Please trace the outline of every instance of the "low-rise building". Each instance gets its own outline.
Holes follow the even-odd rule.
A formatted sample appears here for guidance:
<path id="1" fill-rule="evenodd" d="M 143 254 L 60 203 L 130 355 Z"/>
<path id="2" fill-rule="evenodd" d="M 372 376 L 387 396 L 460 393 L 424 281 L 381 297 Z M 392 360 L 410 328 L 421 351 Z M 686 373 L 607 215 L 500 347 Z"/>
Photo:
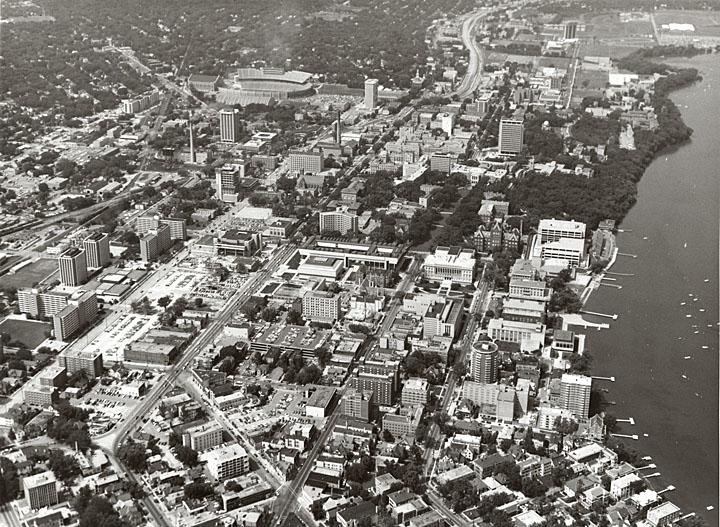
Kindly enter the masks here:
<path id="1" fill-rule="evenodd" d="M 471 284 L 473 281 L 476 262 L 473 249 L 463 249 L 459 247 L 446 247 L 438 246 L 433 254 L 428 256 L 423 265 L 423 269 L 426 277 L 430 280 L 438 281 L 447 280 L 451 280 L 463 284 Z"/>

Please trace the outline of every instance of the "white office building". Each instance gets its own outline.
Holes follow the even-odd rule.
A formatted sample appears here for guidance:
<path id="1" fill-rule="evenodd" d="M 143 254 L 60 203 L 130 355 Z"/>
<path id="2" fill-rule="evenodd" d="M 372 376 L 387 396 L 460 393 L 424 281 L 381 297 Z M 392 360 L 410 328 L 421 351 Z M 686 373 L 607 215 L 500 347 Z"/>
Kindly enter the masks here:
<path id="1" fill-rule="evenodd" d="M 428 256 L 423 265 L 423 269 L 426 277 L 430 280 L 440 281 L 447 280 L 452 280 L 461 284 L 472 284 L 476 262 L 474 250 L 457 247 L 446 247 L 438 246 L 433 254 Z"/>

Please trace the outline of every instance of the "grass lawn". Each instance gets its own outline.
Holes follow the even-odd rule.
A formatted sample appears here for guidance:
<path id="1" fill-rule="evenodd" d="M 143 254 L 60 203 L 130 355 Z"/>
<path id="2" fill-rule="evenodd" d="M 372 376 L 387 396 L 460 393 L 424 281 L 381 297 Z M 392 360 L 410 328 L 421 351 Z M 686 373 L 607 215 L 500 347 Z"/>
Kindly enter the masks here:
<path id="1" fill-rule="evenodd" d="M 19 288 L 26 287 L 30 287 L 44 279 L 57 270 L 57 263 L 55 259 L 40 259 L 19 269 L 15 274 L 7 274 L 2 277 L 2 281 L 3 285 Z"/>
<path id="2" fill-rule="evenodd" d="M 37 321 L 13 319 L 7 319 L 0 323 L 0 333 L 6 333 L 10 335 L 10 342 L 19 342 L 29 349 L 34 349 L 46 339 L 46 334 L 50 332 L 52 328 L 51 324 Z"/>

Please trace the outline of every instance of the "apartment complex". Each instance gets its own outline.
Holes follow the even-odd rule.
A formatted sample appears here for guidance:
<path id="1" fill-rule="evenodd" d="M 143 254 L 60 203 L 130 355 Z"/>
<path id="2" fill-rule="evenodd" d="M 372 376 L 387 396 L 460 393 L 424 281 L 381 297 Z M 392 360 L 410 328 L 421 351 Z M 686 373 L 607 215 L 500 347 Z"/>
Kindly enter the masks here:
<path id="1" fill-rule="evenodd" d="M 87 279 L 87 263 L 85 250 L 75 247 L 70 247 L 58 256 L 58 263 L 61 283 L 68 286 L 78 286 L 84 283 Z"/>
<path id="2" fill-rule="evenodd" d="M 302 312 L 304 317 L 308 320 L 322 322 L 333 322 L 339 319 L 341 315 L 341 303 L 339 294 L 335 294 L 325 291 L 309 291 L 303 296 L 302 303 Z"/>

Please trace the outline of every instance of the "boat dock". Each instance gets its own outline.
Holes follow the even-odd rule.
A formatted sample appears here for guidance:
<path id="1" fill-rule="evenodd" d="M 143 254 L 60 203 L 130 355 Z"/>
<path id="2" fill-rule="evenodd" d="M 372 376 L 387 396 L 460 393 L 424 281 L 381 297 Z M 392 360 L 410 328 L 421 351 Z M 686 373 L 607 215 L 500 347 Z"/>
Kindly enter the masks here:
<path id="1" fill-rule="evenodd" d="M 602 317 L 606 318 L 610 318 L 614 320 L 618 320 L 618 315 L 616 314 L 611 314 L 613 315 L 595 312 L 584 310 L 580 310 L 580 313 L 590 315 Z"/>
<path id="2" fill-rule="evenodd" d="M 561 317 L 563 322 L 562 327 L 563 330 L 567 330 L 569 326 L 576 326 L 584 328 L 609 329 L 610 325 L 606 323 L 599 323 L 591 322 L 586 320 L 579 314 L 562 314 Z"/>

